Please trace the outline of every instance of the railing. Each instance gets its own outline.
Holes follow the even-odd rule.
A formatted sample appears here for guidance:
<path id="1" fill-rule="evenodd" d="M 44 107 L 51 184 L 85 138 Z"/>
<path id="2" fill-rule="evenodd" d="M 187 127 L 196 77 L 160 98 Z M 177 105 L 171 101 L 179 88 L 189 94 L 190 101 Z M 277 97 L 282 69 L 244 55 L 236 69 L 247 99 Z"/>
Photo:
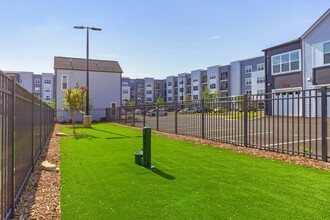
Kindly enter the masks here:
<path id="1" fill-rule="evenodd" d="M 132 108 L 126 107 L 117 121 L 121 123 L 139 127 L 149 126 L 156 130 L 206 139 L 248 147 L 263 149 L 327 161 L 329 160 L 330 142 L 330 136 L 327 128 L 330 121 L 329 101 L 330 91 L 327 87 L 318 89 L 294 91 L 253 95 L 245 95 L 233 97 L 227 97 L 204 100 L 197 100 L 186 102 L 167 103 L 162 105 L 148 105 Z"/>
<path id="2" fill-rule="evenodd" d="M 0 209 L 1 219 L 8 219 L 13 217 L 15 206 L 28 179 L 39 156 L 41 151 L 52 131 L 54 123 L 54 110 L 44 103 L 38 98 L 16 83 L 16 81 L 0 71 L 0 125 L 1 160 L 0 169 L 1 173 L 0 178 L 0 193 L 1 201 L 0 200 L 1 211 Z"/>

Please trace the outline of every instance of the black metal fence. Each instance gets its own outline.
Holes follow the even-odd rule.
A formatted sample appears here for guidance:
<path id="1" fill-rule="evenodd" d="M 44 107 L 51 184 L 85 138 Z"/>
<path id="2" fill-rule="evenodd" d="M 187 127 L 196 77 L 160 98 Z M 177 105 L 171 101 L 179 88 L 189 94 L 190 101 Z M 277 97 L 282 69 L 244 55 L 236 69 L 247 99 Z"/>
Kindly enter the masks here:
<path id="1" fill-rule="evenodd" d="M 146 105 L 138 107 L 125 107 L 114 110 L 121 113 L 121 117 L 113 118 L 114 121 L 128 125 L 140 127 L 148 126 L 155 130 L 172 133 L 190 136 L 243 146 L 269 150 L 284 153 L 299 155 L 306 157 L 328 161 L 330 148 L 330 136 L 327 129 L 330 121 L 330 112 L 328 112 L 330 91 L 327 87 L 309 90 L 295 90 L 283 92 L 275 92 L 268 94 L 248 95 L 220 98 L 168 103 L 160 105 Z"/>
<path id="2" fill-rule="evenodd" d="M 9 219 L 13 215 L 15 206 L 28 179 L 39 155 L 48 138 L 51 134 L 54 124 L 54 110 L 44 103 L 38 98 L 16 83 L 16 81 L 0 71 L 0 141 L 1 145 L 0 156 L 1 160 L 0 167 L 0 193 L 1 201 L 0 200 L 1 211 L 0 209 L 1 219 Z"/>

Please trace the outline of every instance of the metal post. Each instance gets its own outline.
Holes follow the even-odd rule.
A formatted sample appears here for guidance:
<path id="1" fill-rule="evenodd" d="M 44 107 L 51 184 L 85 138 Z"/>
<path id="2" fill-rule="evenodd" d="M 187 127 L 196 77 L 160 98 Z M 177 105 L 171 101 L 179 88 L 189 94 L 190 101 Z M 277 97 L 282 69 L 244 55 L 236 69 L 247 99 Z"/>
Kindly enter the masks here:
<path id="1" fill-rule="evenodd" d="M 132 116 L 133 114 L 133 127 L 135 127 L 135 107 L 132 107 L 133 111 Z"/>
<path id="2" fill-rule="evenodd" d="M 176 100 L 175 102 L 175 134 L 178 134 L 178 125 L 177 127 L 178 121 L 177 117 L 178 111 L 178 104 Z"/>
<path id="3" fill-rule="evenodd" d="M 202 97 L 201 102 L 202 115 L 201 122 L 201 131 L 202 139 L 206 138 L 205 137 L 205 113 L 204 104 L 204 100 Z"/>
<path id="4" fill-rule="evenodd" d="M 32 93 L 32 115 L 31 122 L 32 120 L 31 126 L 32 142 L 31 148 L 32 150 L 32 172 L 34 169 L 34 96 Z"/>
<path id="5" fill-rule="evenodd" d="M 247 147 L 248 145 L 248 130 L 247 126 L 248 122 L 248 118 L 247 103 L 247 94 L 244 94 L 244 101 L 243 105 L 244 111 L 244 131 L 243 135 L 244 139 L 244 146 Z"/>
<path id="6" fill-rule="evenodd" d="M 322 107 L 321 111 L 322 111 L 322 148 L 322 159 L 323 161 L 327 161 L 328 152 L 327 149 L 327 87 L 322 87 L 321 92 L 322 96 L 321 100 Z"/>
<path id="7" fill-rule="evenodd" d="M 145 127 L 146 123 L 146 116 L 145 118 L 146 112 L 146 107 L 147 106 L 143 105 L 143 127 Z"/>
<path id="8" fill-rule="evenodd" d="M 159 107 L 157 103 L 156 108 L 156 117 L 157 115 L 156 122 L 156 130 L 159 131 Z"/>
<path id="9" fill-rule="evenodd" d="M 143 130 L 143 159 L 144 167 L 149 168 L 151 168 L 151 128 L 149 127 L 144 127 Z"/>
<path id="10" fill-rule="evenodd" d="M 12 144 L 11 149 L 11 185 L 12 189 L 11 194 L 12 198 L 11 199 L 11 204 L 10 208 L 11 212 L 10 217 L 13 218 L 14 218 L 15 203 L 15 186 L 14 181 L 15 183 L 15 176 L 14 178 L 15 172 L 14 173 L 15 163 L 14 165 L 15 157 L 15 135 L 16 125 L 15 127 L 16 121 L 16 80 L 15 76 L 13 77 L 12 78 L 13 82 L 12 93 L 12 126 L 12 131 L 11 140 Z"/>
<path id="11" fill-rule="evenodd" d="M 86 51 L 86 64 L 87 62 L 86 67 L 86 85 L 87 89 L 86 94 L 86 115 L 90 115 L 89 108 L 89 28 L 87 28 L 87 34 Z"/>

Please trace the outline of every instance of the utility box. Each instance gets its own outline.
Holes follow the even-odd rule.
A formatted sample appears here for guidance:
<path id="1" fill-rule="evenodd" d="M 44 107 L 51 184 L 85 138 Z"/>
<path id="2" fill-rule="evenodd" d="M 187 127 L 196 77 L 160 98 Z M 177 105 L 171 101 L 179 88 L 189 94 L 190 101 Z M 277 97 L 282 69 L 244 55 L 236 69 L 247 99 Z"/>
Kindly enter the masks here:
<path id="1" fill-rule="evenodd" d="M 149 168 L 151 168 L 151 128 L 149 127 L 144 127 L 143 130 L 143 163 L 144 167 Z"/>

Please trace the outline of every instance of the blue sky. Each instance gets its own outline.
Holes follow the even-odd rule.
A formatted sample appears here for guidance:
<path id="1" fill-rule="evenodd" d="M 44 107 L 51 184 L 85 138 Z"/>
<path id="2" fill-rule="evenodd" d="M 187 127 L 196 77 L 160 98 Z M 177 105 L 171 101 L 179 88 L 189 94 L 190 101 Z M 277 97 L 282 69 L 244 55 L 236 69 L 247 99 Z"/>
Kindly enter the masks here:
<path id="1" fill-rule="evenodd" d="M 114 1 L 58 0 L 54 1 L 34 0 L 25 1 L 21 0 L 0 0 L 1 4 L 0 17 L 1 30 L 0 35 L 0 70 L 44 72 L 53 72 L 53 64 L 54 56 L 86 57 L 86 31 L 73 29 L 74 25 L 102 27 L 102 32 L 90 32 L 90 58 L 112 60 L 118 60 L 124 71 L 124 75 L 134 78 L 152 76 L 156 78 L 164 78 L 169 75 L 174 75 L 214 65 L 225 65 L 232 61 L 262 55 L 262 49 L 300 37 L 330 6 L 330 0 L 279 0 L 275 1 L 267 0 L 167 0 L 120 0 Z"/>

